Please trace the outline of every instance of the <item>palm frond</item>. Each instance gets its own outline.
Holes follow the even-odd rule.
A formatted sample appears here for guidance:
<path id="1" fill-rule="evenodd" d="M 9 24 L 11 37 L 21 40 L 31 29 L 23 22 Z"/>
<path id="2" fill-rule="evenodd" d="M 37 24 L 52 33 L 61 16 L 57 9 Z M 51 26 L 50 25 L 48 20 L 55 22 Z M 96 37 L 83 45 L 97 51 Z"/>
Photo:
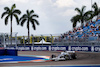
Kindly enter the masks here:
<path id="1" fill-rule="evenodd" d="M 16 8 L 16 5 L 14 3 L 11 8 L 12 11 L 14 8 Z"/>
<path id="2" fill-rule="evenodd" d="M 23 20 L 21 19 L 26 19 L 27 17 L 27 15 L 25 13 L 20 19 L 19 21 Z"/>
<path id="3" fill-rule="evenodd" d="M 82 13 L 81 12 L 79 8 L 75 8 L 75 12 L 76 10 L 78 13 Z"/>
<path id="4" fill-rule="evenodd" d="M 29 10 L 26 11 L 28 16 L 30 15 Z"/>
<path id="5" fill-rule="evenodd" d="M 9 16 L 10 15 L 6 16 L 5 21 L 5 25 L 9 24 L 8 23 L 8 20 Z"/>
<path id="6" fill-rule="evenodd" d="M 37 25 L 39 25 L 39 23 L 36 19 L 32 19 L 32 21 L 36 22 Z"/>
<path id="7" fill-rule="evenodd" d="M 74 22 L 73 24 L 73 28 L 76 27 L 77 23 L 78 22 Z"/>
<path id="8" fill-rule="evenodd" d="M 34 23 L 33 22 L 32 27 L 35 31 L 36 29 L 36 27 Z"/>
<path id="9" fill-rule="evenodd" d="M 34 13 L 34 10 L 32 10 L 31 9 L 30 14 Z"/>
<path id="10" fill-rule="evenodd" d="M 94 12 L 93 16 L 98 16 L 99 12 L 100 13 L 99 9 L 100 9 L 97 4 L 96 1 L 92 6 L 93 10 L 94 8 Z"/>
<path id="11" fill-rule="evenodd" d="M 15 13 L 14 15 L 15 19 L 16 17 L 17 25 L 19 24 L 19 19 L 17 15 Z"/>
<path id="12" fill-rule="evenodd" d="M 23 19 L 21 22 L 21 26 L 23 26 L 26 20 L 27 19 Z"/>
<path id="13" fill-rule="evenodd" d="M 4 10 L 9 11 L 10 11 L 10 8 L 8 7 L 4 7 Z"/>
<path id="14" fill-rule="evenodd" d="M 84 17 L 85 16 L 93 14 L 93 11 L 86 11 L 88 12 L 84 13 Z"/>
<path id="15" fill-rule="evenodd" d="M 86 7 L 87 6 L 83 6 L 82 9 L 82 13 L 84 13 L 84 11 Z"/>
<path id="16" fill-rule="evenodd" d="M 87 21 L 93 18 L 93 11 L 87 11 L 84 15 L 84 20 Z"/>
<path id="17" fill-rule="evenodd" d="M 71 19 L 71 22 L 78 22 L 80 18 L 80 15 L 75 15 L 77 16 L 73 16 Z"/>
<path id="18" fill-rule="evenodd" d="M 20 15 L 21 13 L 21 11 L 17 9 L 12 12 Z"/>
<path id="19" fill-rule="evenodd" d="M 38 18 L 39 16 L 35 14 L 31 16 L 31 18 L 34 17 Z"/>
<path id="20" fill-rule="evenodd" d="M 72 24 L 73 22 L 73 27 L 76 27 L 78 21 L 79 23 L 80 21 L 80 15 L 75 15 L 77 16 L 73 16 L 71 19 Z"/>
<path id="21" fill-rule="evenodd" d="M 3 14 L 2 12 L 1 18 L 3 18 L 6 14 L 7 16 L 8 12 L 4 12 Z"/>

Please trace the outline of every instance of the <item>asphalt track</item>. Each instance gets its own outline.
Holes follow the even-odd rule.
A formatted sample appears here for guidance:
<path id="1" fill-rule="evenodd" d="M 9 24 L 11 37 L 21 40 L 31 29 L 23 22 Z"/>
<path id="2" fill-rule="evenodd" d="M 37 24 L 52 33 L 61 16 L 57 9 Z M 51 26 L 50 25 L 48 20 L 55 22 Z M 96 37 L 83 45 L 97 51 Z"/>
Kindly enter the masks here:
<path id="1" fill-rule="evenodd" d="M 77 59 L 64 61 L 59 61 L 55 62 L 55 61 L 44 62 L 40 62 L 26 63 L 2 63 L 1 62 L 0 67 L 5 66 L 55 66 L 55 65 L 59 66 L 64 65 L 62 66 L 69 65 L 100 65 L 100 53 L 96 52 L 76 52 L 77 54 Z M 47 56 L 51 56 L 53 54 L 58 55 L 61 53 L 58 51 L 19 51 L 18 54 L 21 55 L 36 55 Z"/>

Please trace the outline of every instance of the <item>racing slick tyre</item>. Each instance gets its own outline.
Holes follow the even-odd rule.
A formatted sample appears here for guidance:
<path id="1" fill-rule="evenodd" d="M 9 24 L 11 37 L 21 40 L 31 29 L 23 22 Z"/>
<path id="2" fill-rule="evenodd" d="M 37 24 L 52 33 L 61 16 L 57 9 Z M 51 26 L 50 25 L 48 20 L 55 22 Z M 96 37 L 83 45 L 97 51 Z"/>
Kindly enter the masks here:
<path id="1" fill-rule="evenodd" d="M 74 52 L 71 56 L 72 59 L 76 59 L 77 57 L 75 53 Z"/>
<path id="2" fill-rule="evenodd" d="M 64 56 L 65 60 L 70 60 L 70 57 L 67 55 Z"/>
<path id="3" fill-rule="evenodd" d="M 51 58 L 55 58 L 57 56 L 55 55 L 51 55 Z"/>

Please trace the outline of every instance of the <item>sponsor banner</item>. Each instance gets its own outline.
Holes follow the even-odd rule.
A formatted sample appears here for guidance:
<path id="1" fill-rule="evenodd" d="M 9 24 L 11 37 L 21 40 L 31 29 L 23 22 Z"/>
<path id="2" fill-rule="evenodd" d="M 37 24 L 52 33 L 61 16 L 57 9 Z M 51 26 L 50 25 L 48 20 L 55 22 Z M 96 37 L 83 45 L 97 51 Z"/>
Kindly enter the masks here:
<path id="1" fill-rule="evenodd" d="M 91 46 L 71 46 L 71 51 L 91 51 Z"/>
<path id="2" fill-rule="evenodd" d="M 49 46 L 33 46 L 35 47 L 31 48 L 31 50 L 36 51 L 45 51 L 49 50 Z"/>
<path id="3" fill-rule="evenodd" d="M 94 51 L 96 52 L 100 52 L 100 46 L 94 46 Z"/>
<path id="4" fill-rule="evenodd" d="M 76 51 L 91 51 L 100 52 L 100 46 L 28 46 L 22 47 L 24 46 L 18 46 L 17 48 L 15 47 L 6 47 L 6 49 L 18 49 L 20 51 L 25 50 L 30 51 L 28 50 L 39 51 L 63 51 L 67 50 Z"/>
<path id="5" fill-rule="evenodd" d="M 18 47 L 16 48 L 20 51 L 30 51 L 31 49 L 31 47 L 27 46 L 23 47 Z"/>
<path id="6" fill-rule="evenodd" d="M 20 51 L 25 50 L 31 50 L 31 47 L 27 46 L 23 47 L 21 46 L 16 47 L 18 48 L 14 47 L 6 47 L 6 49 L 16 49 Z"/>
<path id="7" fill-rule="evenodd" d="M 61 51 L 68 50 L 68 46 L 49 46 L 49 51 Z"/>
<path id="8" fill-rule="evenodd" d="M 6 47 L 6 49 L 15 49 L 15 47 Z"/>

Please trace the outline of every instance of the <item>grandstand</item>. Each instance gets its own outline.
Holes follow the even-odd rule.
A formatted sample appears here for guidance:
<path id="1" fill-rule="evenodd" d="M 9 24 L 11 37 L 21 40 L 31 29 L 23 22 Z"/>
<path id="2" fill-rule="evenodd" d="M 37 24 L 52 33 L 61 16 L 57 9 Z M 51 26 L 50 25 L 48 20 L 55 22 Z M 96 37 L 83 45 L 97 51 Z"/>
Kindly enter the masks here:
<path id="1" fill-rule="evenodd" d="M 100 19 L 99 17 L 97 21 L 94 21 L 90 22 L 92 21 L 87 22 L 84 26 L 81 26 L 77 28 L 74 28 L 73 30 L 66 33 L 62 34 L 61 35 L 59 38 L 55 39 L 55 41 L 58 45 L 62 44 L 63 45 L 99 45 L 100 37 Z M 59 42 L 63 42 L 63 44 L 61 43 Z M 58 42 L 60 43 L 57 43 Z"/>

